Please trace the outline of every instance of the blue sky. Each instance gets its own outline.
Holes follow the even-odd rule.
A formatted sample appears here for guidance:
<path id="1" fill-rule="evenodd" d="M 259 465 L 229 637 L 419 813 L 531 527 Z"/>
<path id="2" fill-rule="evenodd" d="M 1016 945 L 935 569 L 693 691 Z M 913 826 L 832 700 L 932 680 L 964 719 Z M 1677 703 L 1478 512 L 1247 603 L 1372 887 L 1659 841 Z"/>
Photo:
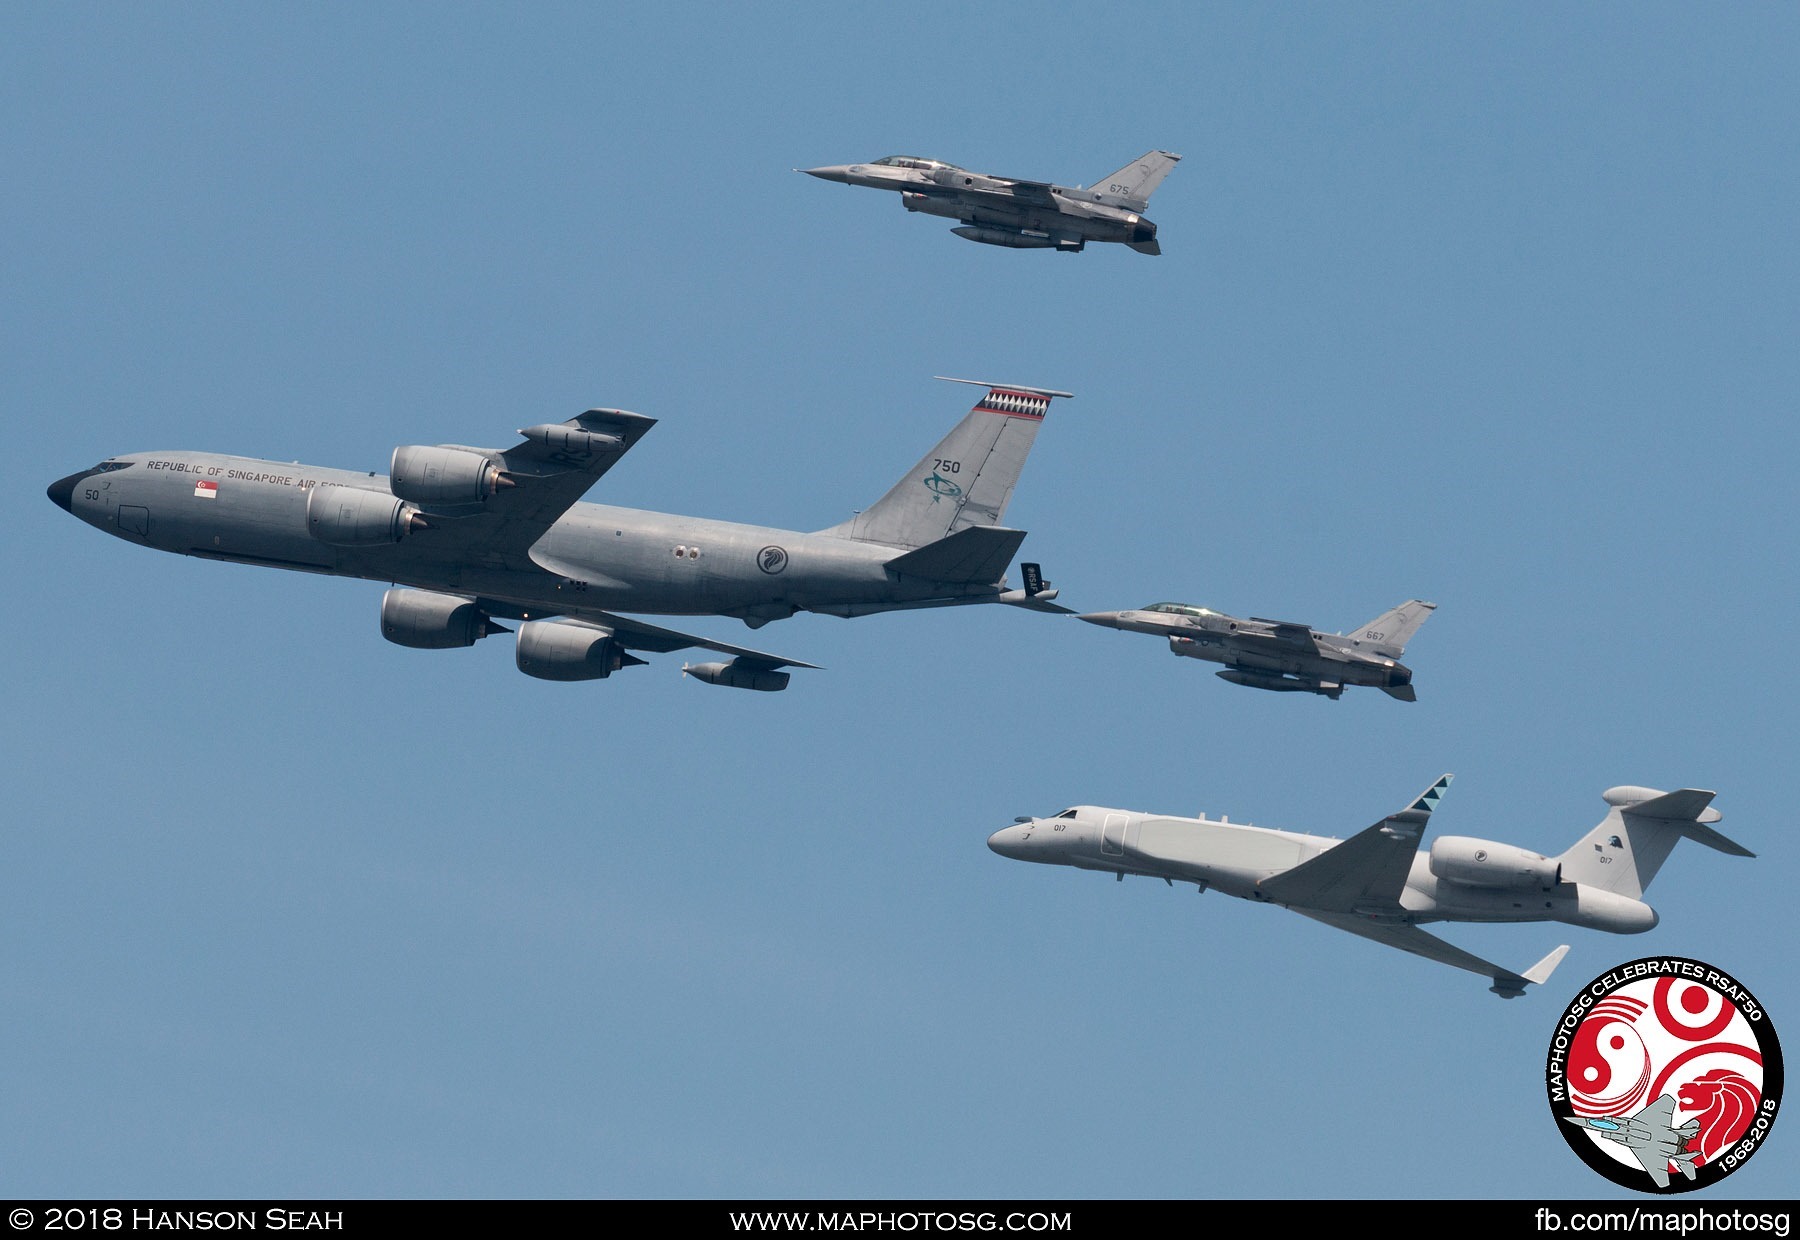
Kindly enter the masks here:
<path id="1" fill-rule="evenodd" d="M 1542 1098 L 1542 1059 L 1563 1002 L 1615 963 L 1664 952 L 1732 972 L 1799 1038 L 1800 982 L 1783 905 L 1800 880 L 1788 838 L 1792 813 L 1800 164 L 1792 7 L 999 5 L 9 6 L 0 19 L 5 394 L 17 476 L 5 502 L 11 807 L 0 853 L 0 1074 L 15 1120 L 0 1139 L 0 1185 L 44 1197 L 1623 1197 L 1564 1148 Z M 877 498 L 970 403 L 936 373 L 1062 388 L 1008 514 L 1071 606 L 1096 611 L 1170 598 L 1343 630 L 1413 595 L 1441 604 L 1410 650 L 1420 702 L 1253 693 L 1131 636 L 1003 608 L 692 628 L 821 664 L 780 696 L 719 691 L 680 677 L 678 656 L 587 686 L 522 678 L 503 643 L 424 654 L 379 639 L 380 586 L 175 558 L 110 541 L 45 501 L 48 482 L 114 453 L 168 447 L 382 470 L 395 443 L 510 443 L 516 428 L 608 404 L 661 419 L 592 499 L 810 530 Z M 1706 786 L 1753 862 L 1683 845 L 1649 893 L 1663 924 L 1636 939 L 1552 926 L 1450 927 L 1445 938 L 1517 967 L 1573 944 L 1548 988 L 1502 1004 L 1475 979 L 1243 901 L 1001 860 L 983 842 L 1015 815 L 1096 803 L 1348 835 L 1405 803 L 1445 770 L 1458 776 L 1432 828 L 1559 852 L 1600 819 L 1608 785 Z M 973 246 L 881 194 L 796 177 L 792 168 L 917 152 L 997 173 L 1084 183 L 1157 146 L 1185 156 L 1153 201 L 1163 257 L 1098 246 L 1076 257 Z M 1710 1200 L 1792 1194 L 1795 1134 L 1783 1126 Z"/>

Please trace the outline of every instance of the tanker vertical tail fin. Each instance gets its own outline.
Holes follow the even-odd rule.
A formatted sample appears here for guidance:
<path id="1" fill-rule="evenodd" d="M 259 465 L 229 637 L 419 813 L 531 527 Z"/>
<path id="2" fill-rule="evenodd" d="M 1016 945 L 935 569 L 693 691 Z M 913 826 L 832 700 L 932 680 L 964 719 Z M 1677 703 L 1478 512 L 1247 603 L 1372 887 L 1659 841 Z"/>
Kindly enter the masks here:
<path id="1" fill-rule="evenodd" d="M 1051 400 L 1072 394 L 1043 388 L 949 380 L 985 388 L 986 393 L 963 419 L 874 505 L 847 521 L 820 532 L 830 535 L 906 548 L 922 548 L 967 528 L 999 525 Z"/>

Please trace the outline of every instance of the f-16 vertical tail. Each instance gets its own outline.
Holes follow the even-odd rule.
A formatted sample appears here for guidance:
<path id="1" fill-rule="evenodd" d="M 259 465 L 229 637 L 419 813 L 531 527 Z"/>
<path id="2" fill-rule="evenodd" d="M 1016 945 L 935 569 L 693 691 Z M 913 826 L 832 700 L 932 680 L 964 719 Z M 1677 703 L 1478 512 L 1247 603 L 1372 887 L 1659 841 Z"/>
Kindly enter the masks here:
<path id="1" fill-rule="evenodd" d="M 1108 176 L 1093 183 L 1089 188 L 1107 203 L 1140 212 L 1146 208 L 1148 199 L 1180 159 L 1179 155 L 1163 150 L 1153 150 Z"/>
<path id="2" fill-rule="evenodd" d="M 965 418 L 873 506 L 822 533 L 905 548 L 926 547 L 970 527 L 998 527 L 1051 399 L 1072 394 L 1043 388 L 952 380 L 988 389 Z"/>
<path id="3" fill-rule="evenodd" d="M 1355 640 L 1359 647 L 1366 647 L 1386 657 L 1397 658 L 1403 654 L 1406 645 L 1435 609 L 1437 604 L 1416 599 L 1408 601 L 1344 635 Z"/>
<path id="4" fill-rule="evenodd" d="M 1602 796 L 1612 807 L 1604 820 L 1558 859 L 1562 879 L 1637 899 L 1641 897 L 1676 843 L 1684 837 L 1730 855 L 1751 857 L 1755 855 L 1708 825 L 1722 819 L 1718 811 L 1709 807 L 1715 793 L 1707 790 L 1683 789 L 1665 793 L 1649 788 L 1622 786 L 1608 789 Z"/>

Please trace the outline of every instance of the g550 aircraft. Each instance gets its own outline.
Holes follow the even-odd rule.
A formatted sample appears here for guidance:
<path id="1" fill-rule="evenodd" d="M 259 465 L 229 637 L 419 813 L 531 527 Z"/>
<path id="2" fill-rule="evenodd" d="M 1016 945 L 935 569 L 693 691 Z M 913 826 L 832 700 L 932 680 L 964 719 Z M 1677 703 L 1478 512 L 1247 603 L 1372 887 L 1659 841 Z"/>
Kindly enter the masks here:
<path id="1" fill-rule="evenodd" d="M 561 682 L 599 679 L 642 660 L 628 653 L 703 648 L 734 657 L 683 669 L 705 683 L 769 692 L 787 688 L 790 668 L 813 665 L 628 619 L 613 611 L 738 617 L 754 628 L 803 610 L 846 617 L 898 610 L 994 602 L 1064 614 L 1035 564 L 1022 564 L 1023 587 L 1010 588 L 1004 576 L 1026 533 L 999 525 L 1051 399 L 1071 394 L 1044 388 L 980 383 L 985 392 L 965 418 L 875 504 L 836 526 L 806 533 L 576 502 L 654 425 L 654 419 L 619 409 L 591 409 L 566 422 L 525 428 L 522 442 L 506 450 L 453 445 L 397 447 L 389 476 L 196 452 L 148 452 L 115 457 L 49 485 L 48 497 L 78 518 L 131 543 L 207 558 L 400 583 L 385 594 L 379 611 L 382 636 L 400 645 L 428 649 L 464 647 L 503 629 L 495 618 L 517 620 L 516 663 L 528 675 Z"/>
<path id="2" fill-rule="evenodd" d="M 1562 855 L 1549 858 L 1516 846 L 1472 838 L 1440 835 L 1425 853 L 1418 852 L 1422 832 L 1452 778 L 1446 773 L 1411 804 L 1345 841 L 1204 818 L 1185 819 L 1079 805 L 1050 818 L 1021 818 L 989 837 L 990 849 L 1009 858 L 1110 872 L 1163 878 L 1283 907 L 1379 943 L 1490 977 L 1492 990 L 1506 999 L 1522 995 L 1527 984 L 1544 982 L 1569 949 L 1562 944 L 1524 972 L 1515 972 L 1476 957 L 1418 928 L 1434 921 L 1497 922 L 1554 921 L 1617 933 L 1639 933 L 1653 928 L 1660 918 L 1640 898 L 1677 841 L 1686 838 L 1734 856 L 1755 855 L 1706 825 L 1721 820 L 1710 791 L 1619 786 L 1602 793 L 1611 808 L 1602 822 Z"/>

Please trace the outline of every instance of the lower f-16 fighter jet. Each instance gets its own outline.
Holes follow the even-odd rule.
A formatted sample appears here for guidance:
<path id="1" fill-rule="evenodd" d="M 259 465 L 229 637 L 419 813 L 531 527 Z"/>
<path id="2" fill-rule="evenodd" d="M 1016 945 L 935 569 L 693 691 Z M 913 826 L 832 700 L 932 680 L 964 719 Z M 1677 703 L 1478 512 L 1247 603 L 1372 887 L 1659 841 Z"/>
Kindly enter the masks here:
<path id="1" fill-rule="evenodd" d="M 655 419 L 619 409 L 591 409 L 566 422 L 531 426 L 507 450 L 453 445 L 397 447 L 387 475 L 188 451 L 152 451 L 114 457 L 49 485 L 49 498 L 79 519 L 128 542 L 186 555 L 397 583 L 380 603 L 380 632 L 397 645 L 427 649 L 463 648 L 517 620 L 516 663 L 521 672 L 552 681 L 594 680 L 643 661 L 630 653 L 702 648 L 732 657 L 683 669 L 703 683 L 763 691 L 786 689 L 790 668 L 811 664 L 651 625 L 616 613 L 735 616 L 753 627 L 803 611 L 843 616 L 993 602 L 1064 614 L 1035 564 L 1021 565 L 1023 588 L 1010 587 L 1004 576 L 1026 533 L 999 524 L 1052 398 L 1070 394 L 1033 386 L 977 384 L 984 392 L 964 419 L 873 505 L 827 530 L 800 532 L 577 502 L 654 424 Z"/>
<path id="2" fill-rule="evenodd" d="M 1672 1095 L 1665 1094 L 1630 1117 L 1565 1117 L 1565 1122 L 1584 1129 L 1596 1136 L 1623 1145 L 1651 1177 L 1658 1188 L 1668 1188 L 1671 1164 L 1689 1180 L 1697 1178 L 1694 1164 L 1701 1152 L 1687 1148 L 1700 1131 L 1699 1119 L 1692 1119 L 1676 1128 L 1672 1123 L 1676 1100 Z"/>
<path id="3" fill-rule="evenodd" d="M 1166 637 L 1174 654 L 1228 665 L 1215 674 L 1228 682 L 1272 691 L 1309 692 L 1337 700 L 1346 686 L 1373 686 L 1401 701 L 1416 701 L 1411 670 L 1398 662 L 1407 642 L 1435 609 L 1436 604 L 1412 599 L 1348 634 L 1325 634 L 1302 624 L 1256 618 L 1242 619 L 1202 607 L 1170 602 L 1151 603 L 1141 609 L 1081 614 L 1079 618 L 1098 625 Z"/>
<path id="4" fill-rule="evenodd" d="M 906 210 L 960 220 L 962 225 L 951 232 L 977 243 L 1012 248 L 1080 252 L 1088 241 L 1121 243 L 1143 254 L 1160 255 L 1156 224 L 1143 217 L 1149 198 L 1181 157 L 1155 149 L 1089 187 L 1069 186 L 976 173 L 942 161 L 914 156 L 889 156 L 867 163 L 796 170 L 828 181 L 897 191 Z"/>
<path id="5" fill-rule="evenodd" d="M 1658 914 L 1640 898 L 1675 844 L 1685 838 L 1730 855 L 1755 855 L 1711 828 L 1720 818 L 1711 791 L 1617 786 L 1602 793 L 1611 808 L 1601 823 L 1561 855 L 1550 858 L 1517 846 L 1468 837 L 1440 836 L 1422 853 L 1419 839 L 1452 777 L 1445 774 L 1406 808 L 1343 840 L 1201 818 L 1189 819 L 1080 805 L 1049 818 L 1021 818 L 989 837 L 989 848 L 1004 857 L 1114 873 L 1156 877 L 1288 909 L 1382 944 L 1491 978 L 1493 992 L 1509 999 L 1547 978 L 1569 949 L 1562 945 L 1520 973 L 1490 963 L 1419 929 L 1428 922 L 1558 922 L 1616 933 L 1643 933 L 1658 924 Z"/>

